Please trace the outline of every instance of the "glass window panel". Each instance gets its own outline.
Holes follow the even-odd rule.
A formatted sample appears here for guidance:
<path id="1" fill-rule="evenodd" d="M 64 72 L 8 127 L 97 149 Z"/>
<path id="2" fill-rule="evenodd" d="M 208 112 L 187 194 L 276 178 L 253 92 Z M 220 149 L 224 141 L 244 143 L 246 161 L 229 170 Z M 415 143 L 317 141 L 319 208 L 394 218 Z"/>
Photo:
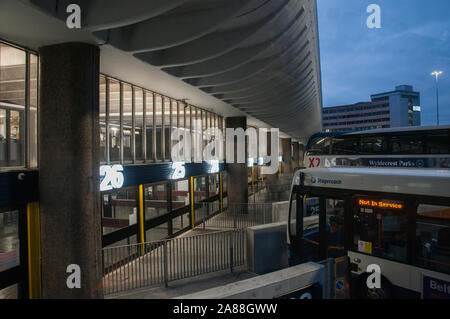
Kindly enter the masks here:
<path id="1" fill-rule="evenodd" d="M 120 161 L 120 149 L 121 145 L 120 138 L 120 87 L 119 82 L 111 80 L 109 84 L 109 95 L 110 115 L 109 119 L 110 133 L 110 161 L 114 163 Z"/>
<path id="2" fill-rule="evenodd" d="M 307 156 L 312 156 L 317 155 L 315 156 L 324 155 L 328 155 L 330 154 L 330 150 L 332 139 L 331 137 L 315 137 L 310 143 L 308 149 Z"/>
<path id="3" fill-rule="evenodd" d="M 402 261 L 406 261 L 407 255 L 407 228 L 408 220 L 407 215 L 403 209 L 383 208 L 370 206 L 364 206 L 367 204 L 361 204 L 355 208 L 353 225 L 354 227 L 354 249 L 360 252 L 379 257 Z M 399 204 L 404 207 L 403 203 L 387 200 L 370 199 L 366 202 L 373 201 L 386 203 Z"/>
<path id="4" fill-rule="evenodd" d="M 176 128 L 177 130 L 179 126 L 178 115 L 178 102 L 176 101 L 172 101 L 172 116 L 171 114 L 172 123 L 171 136 L 173 135 L 173 139 L 175 140 L 172 140 L 172 136 L 170 142 L 170 144 L 171 153 L 170 154 L 170 160 L 173 161 L 171 156 L 172 154 L 172 150 L 178 142 L 176 132 L 177 134 Z"/>
<path id="5" fill-rule="evenodd" d="M 125 84 L 123 84 L 123 158 L 125 162 L 131 162 L 133 158 L 132 157 L 132 86 Z"/>
<path id="6" fill-rule="evenodd" d="M 156 160 L 162 160 L 162 125 L 163 119 L 162 108 L 163 110 L 162 103 L 162 97 L 158 95 L 156 95 L 155 110 L 155 118 L 156 140 Z"/>
<path id="7" fill-rule="evenodd" d="M 122 251 L 116 253 L 116 255 L 111 256 L 111 258 L 104 262 L 104 267 L 106 267 L 110 266 L 114 264 L 117 265 L 117 262 L 124 262 L 124 258 L 126 258 L 128 253 L 132 254 L 132 250 L 128 250 L 120 250 Z M 116 242 L 110 245 L 106 246 L 106 248 L 119 247 L 133 245 L 137 244 L 137 237 L 138 236 L 134 235 L 121 240 Z"/>
<path id="8" fill-rule="evenodd" d="M 187 133 L 186 140 L 186 150 L 188 147 L 190 142 L 191 148 L 191 161 L 193 157 L 192 147 L 193 143 L 192 144 L 194 126 L 195 124 L 195 117 L 191 117 L 196 115 L 193 113 L 195 109 L 193 106 L 188 105 L 185 110 L 185 128 Z"/>
<path id="9" fill-rule="evenodd" d="M 387 136 L 375 136 L 370 135 L 366 136 L 362 136 L 361 141 L 362 150 L 361 154 L 385 154 L 388 150 L 388 141 Z"/>
<path id="10" fill-rule="evenodd" d="M 356 136 L 348 135 L 350 136 L 337 137 L 333 138 L 333 143 L 331 146 L 332 148 L 331 153 L 334 155 L 352 155 L 359 154 L 359 148 L 360 138 L 357 134 Z"/>
<path id="11" fill-rule="evenodd" d="M 153 219 L 168 213 L 167 185 L 168 184 L 160 184 L 156 185 L 152 185 L 144 188 L 145 208 L 145 219 L 148 220 Z"/>
<path id="12" fill-rule="evenodd" d="M 425 154 L 450 154 L 450 143 L 448 142 L 450 139 L 450 133 L 447 131 L 439 131 L 437 132 L 426 132 L 424 135 L 426 146 Z"/>
<path id="13" fill-rule="evenodd" d="M 166 97 L 164 100 L 164 140 L 165 160 L 170 162 L 171 158 L 171 142 L 170 144 L 171 134 L 170 128 L 171 120 L 171 103 L 170 99 Z"/>
<path id="14" fill-rule="evenodd" d="M 178 129 L 177 133 L 174 129 L 173 133 L 177 134 L 178 138 L 178 141 L 174 141 L 172 145 L 175 146 L 177 142 L 181 143 L 185 143 L 185 135 L 184 137 L 185 129 L 185 104 L 181 102 L 178 102 L 177 108 L 178 112 L 178 123 L 177 127 Z M 185 146 L 182 153 L 180 149 L 178 155 L 179 156 L 183 156 L 181 157 L 185 158 L 185 151 L 186 149 Z"/>
<path id="15" fill-rule="evenodd" d="M 19 224 L 19 211 L 11 211 L 9 212 L 0 213 L 0 272 L 2 272 L 17 266 L 20 265 Z"/>
<path id="16" fill-rule="evenodd" d="M 187 213 L 182 216 L 182 229 L 187 229 L 191 227 L 190 222 L 191 224 L 191 217 L 190 213 Z"/>
<path id="17" fill-rule="evenodd" d="M 100 163 L 107 163 L 106 154 L 106 139 L 107 135 L 106 130 L 106 124 L 107 120 L 106 115 L 106 81 L 105 77 L 101 76 L 100 79 L 100 86 L 99 93 L 100 97 L 99 104 L 99 110 L 100 132 Z"/>
<path id="18" fill-rule="evenodd" d="M 424 154 L 424 137 L 417 135 L 400 135 L 398 136 L 391 136 L 392 154 Z"/>
<path id="19" fill-rule="evenodd" d="M 218 194 L 219 194 L 220 189 L 219 188 L 219 174 L 211 174 L 213 175 L 209 175 L 210 180 L 209 185 L 209 196 L 212 197 Z"/>
<path id="20" fill-rule="evenodd" d="M 202 125 L 201 110 L 197 108 L 195 108 L 195 110 L 193 114 L 193 119 L 195 120 L 194 131 L 195 134 L 194 137 L 193 152 L 195 156 L 195 160 L 201 162 L 202 160 Z"/>
<path id="21" fill-rule="evenodd" d="M 180 231 L 184 228 L 183 225 L 183 221 L 182 216 L 179 216 L 172 219 L 172 233 L 174 234 Z"/>
<path id="22" fill-rule="evenodd" d="M 345 206 L 345 202 L 342 200 L 326 199 L 326 221 L 327 247 L 327 258 L 334 258 L 341 257 L 345 255 L 344 243 L 344 226 Z"/>
<path id="23" fill-rule="evenodd" d="M 301 247 L 303 258 L 302 262 L 313 261 L 317 261 L 319 257 L 319 197 L 308 197 L 303 201 L 302 197 L 299 197 L 300 201 L 304 202 L 299 204 L 303 206 L 303 235 L 301 243 Z M 295 223 L 290 223 L 291 231 L 295 234 L 296 230 Z M 295 202 L 295 206 L 292 207 L 294 212 L 296 208 L 299 201 L 294 201 L 293 206 Z"/>
<path id="24" fill-rule="evenodd" d="M 138 209 L 137 205 L 138 201 L 138 189 L 135 187 L 131 187 L 107 194 L 102 195 L 103 216 L 102 221 L 103 231 L 103 235 L 111 233 L 123 228 L 133 225 L 137 223 L 137 213 Z"/>
<path id="25" fill-rule="evenodd" d="M 206 180 L 207 176 L 200 176 L 198 177 L 194 177 L 194 203 L 198 204 L 207 199 L 207 195 L 208 191 L 207 186 L 207 182 Z M 207 205 L 203 205 L 198 208 L 195 209 L 195 219 L 196 223 L 197 223 L 207 216 Z"/>
<path id="26" fill-rule="evenodd" d="M 145 92 L 146 96 L 146 149 L 147 161 L 152 161 L 154 160 L 153 153 L 153 134 L 154 130 L 153 125 L 153 117 L 154 113 L 153 104 L 153 93 L 149 92 Z"/>
<path id="27" fill-rule="evenodd" d="M 26 70 L 25 66 L 26 56 L 26 52 L 1 43 L 0 44 L 0 109 L 3 110 L 2 131 L 0 139 L 2 144 L 0 148 L 1 153 L 0 156 L 1 166 L 25 166 L 25 148 L 25 78 Z"/>
<path id="28" fill-rule="evenodd" d="M 135 96 L 135 156 L 137 161 L 143 161 L 143 133 L 144 135 L 143 126 L 143 90 L 136 87 L 134 92 Z"/>
<path id="29" fill-rule="evenodd" d="M 178 115 L 179 113 L 178 120 L 178 128 L 184 129 L 185 127 L 185 104 L 184 104 L 180 102 L 178 104 Z"/>
<path id="30" fill-rule="evenodd" d="M 417 211 L 416 236 L 416 264 L 422 267 L 441 272 L 450 273 L 450 207 L 446 206 L 442 206 L 419 204 Z"/>
<path id="31" fill-rule="evenodd" d="M 7 130 L 6 125 L 7 127 L 6 118 L 6 110 L 0 108 L 0 167 L 6 167 L 7 165 L 7 134 L 6 132 Z"/>
<path id="32" fill-rule="evenodd" d="M 206 146 L 208 141 L 207 133 L 206 131 L 208 126 L 207 121 L 207 115 L 206 111 L 202 111 L 202 130 L 203 138 L 202 136 L 203 142 L 203 148 L 204 150 Z"/>
<path id="33" fill-rule="evenodd" d="M 190 205 L 189 200 L 189 180 L 184 180 L 173 183 L 172 194 L 172 210 L 176 210 L 180 208 L 185 207 Z"/>
<path id="34" fill-rule="evenodd" d="M 24 110 L 18 111 L 10 111 L 9 122 L 9 166 L 24 166 L 24 121 L 25 123 L 24 114 Z"/>
<path id="35" fill-rule="evenodd" d="M 29 163 L 31 168 L 34 168 L 38 166 L 38 127 L 37 116 L 38 100 L 37 96 L 38 86 L 38 58 L 35 54 L 30 54 L 30 74 L 29 85 L 30 107 L 30 120 L 29 137 L 30 141 L 29 152 Z"/>
<path id="36" fill-rule="evenodd" d="M 24 107 L 25 103 L 25 66 L 26 52 L 13 47 L 6 44 L 0 43 L 0 102 L 10 104 L 19 105 Z"/>
<path id="37" fill-rule="evenodd" d="M 160 225 L 152 228 L 146 231 L 146 241 L 148 242 L 152 242 L 161 240 L 165 239 L 169 237 L 168 227 L 168 223 L 164 223 Z"/>

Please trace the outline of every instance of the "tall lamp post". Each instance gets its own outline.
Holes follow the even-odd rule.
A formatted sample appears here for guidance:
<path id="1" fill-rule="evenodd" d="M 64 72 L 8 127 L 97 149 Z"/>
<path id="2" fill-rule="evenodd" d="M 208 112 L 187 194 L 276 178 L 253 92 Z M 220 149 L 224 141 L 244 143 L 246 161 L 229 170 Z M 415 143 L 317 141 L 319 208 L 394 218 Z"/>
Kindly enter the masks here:
<path id="1" fill-rule="evenodd" d="M 439 94 L 438 81 L 439 75 L 443 74 L 443 71 L 435 71 L 431 73 L 436 77 L 436 94 L 437 112 L 437 125 L 439 125 Z"/>

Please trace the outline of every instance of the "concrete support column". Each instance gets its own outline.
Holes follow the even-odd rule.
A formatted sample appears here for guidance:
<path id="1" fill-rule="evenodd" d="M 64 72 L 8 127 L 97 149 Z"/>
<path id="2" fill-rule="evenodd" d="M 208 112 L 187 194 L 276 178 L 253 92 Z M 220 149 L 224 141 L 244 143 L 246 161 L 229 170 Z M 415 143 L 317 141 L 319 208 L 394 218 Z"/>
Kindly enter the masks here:
<path id="1" fill-rule="evenodd" d="M 299 144 L 299 159 L 300 163 L 299 165 L 300 167 L 304 167 L 306 165 L 304 164 L 305 152 L 306 146 L 303 144 Z"/>
<path id="2" fill-rule="evenodd" d="M 282 160 L 283 158 L 282 167 L 282 173 L 285 174 L 292 173 L 291 154 L 291 146 L 292 142 L 291 138 L 281 138 L 280 141 L 282 152 Z"/>
<path id="3" fill-rule="evenodd" d="M 232 204 L 235 203 L 248 203 L 248 172 L 247 163 L 237 163 L 237 150 L 238 148 L 236 143 L 234 143 L 234 154 L 235 158 L 233 163 L 227 163 L 227 173 L 228 171 L 227 185 L 228 203 Z M 241 128 L 246 131 L 247 127 L 247 121 L 246 117 L 230 117 L 226 119 L 226 128 L 232 128 L 234 129 Z M 247 144 L 245 150 L 247 155 Z"/>
<path id="4" fill-rule="evenodd" d="M 264 174 L 263 178 L 264 178 L 266 186 L 267 185 L 276 184 L 278 180 L 278 171 L 274 174 Z M 267 154 L 272 154 L 271 136 L 271 132 L 269 130 L 267 133 Z M 278 161 L 278 153 L 276 157 Z M 273 151 L 277 152 L 276 150 Z"/>
<path id="5" fill-rule="evenodd" d="M 297 142 L 293 142 L 292 146 L 293 150 L 291 165 L 292 166 L 292 170 L 293 172 L 296 168 L 300 167 L 300 154 L 299 143 Z"/>
<path id="6" fill-rule="evenodd" d="M 42 254 L 42 285 L 44 298 L 103 298 L 102 284 L 101 234 L 101 217 L 99 183 L 99 48 L 93 45 L 81 43 L 66 43 L 40 48 L 41 75 L 39 119 L 40 136 L 39 140 L 40 168 L 39 177 Z M 66 272 L 69 265 L 79 265 L 81 288 L 69 289 L 66 282 L 70 274 Z"/>

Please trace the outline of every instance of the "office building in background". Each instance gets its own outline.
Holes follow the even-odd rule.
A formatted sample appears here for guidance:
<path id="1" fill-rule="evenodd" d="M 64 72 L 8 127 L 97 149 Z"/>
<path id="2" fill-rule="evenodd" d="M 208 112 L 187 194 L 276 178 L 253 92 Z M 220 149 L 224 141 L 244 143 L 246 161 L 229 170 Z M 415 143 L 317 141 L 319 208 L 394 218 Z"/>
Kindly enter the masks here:
<path id="1" fill-rule="evenodd" d="M 415 126 L 421 126 L 421 116 L 420 93 L 413 91 L 413 87 L 409 85 L 401 85 L 396 87 L 394 91 L 371 95 L 371 102 L 361 102 L 351 105 L 347 105 L 325 108 L 323 110 L 323 130 L 329 132 L 360 131 L 381 128 Z"/>

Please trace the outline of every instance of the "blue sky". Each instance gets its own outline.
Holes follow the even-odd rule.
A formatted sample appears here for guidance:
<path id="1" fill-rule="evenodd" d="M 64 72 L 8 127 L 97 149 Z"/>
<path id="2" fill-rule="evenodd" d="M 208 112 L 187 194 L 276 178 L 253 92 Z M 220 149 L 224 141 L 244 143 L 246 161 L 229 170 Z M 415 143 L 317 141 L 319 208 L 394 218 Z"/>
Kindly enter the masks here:
<path id="1" fill-rule="evenodd" d="M 394 90 L 395 86 L 403 84 L 413 85 L 414 90 L 421 92 L 422 125 L 436 125 L 436 95 L 435 80 L 430 73 L 435 70 L 441 70 L 445 73 L 439 77 L 439 108 L 441 124 L 450 124 L 450 0 L 317 0 L 318 6 L 322 77 L 324 107 L 356 103 L 362 101 L 370 101 L 371 94 Z M 381 29 L 369 29 L 365 23 L 369 15 L 366 11 L 369 4 L 378 4 L 381 8 Z"/>

